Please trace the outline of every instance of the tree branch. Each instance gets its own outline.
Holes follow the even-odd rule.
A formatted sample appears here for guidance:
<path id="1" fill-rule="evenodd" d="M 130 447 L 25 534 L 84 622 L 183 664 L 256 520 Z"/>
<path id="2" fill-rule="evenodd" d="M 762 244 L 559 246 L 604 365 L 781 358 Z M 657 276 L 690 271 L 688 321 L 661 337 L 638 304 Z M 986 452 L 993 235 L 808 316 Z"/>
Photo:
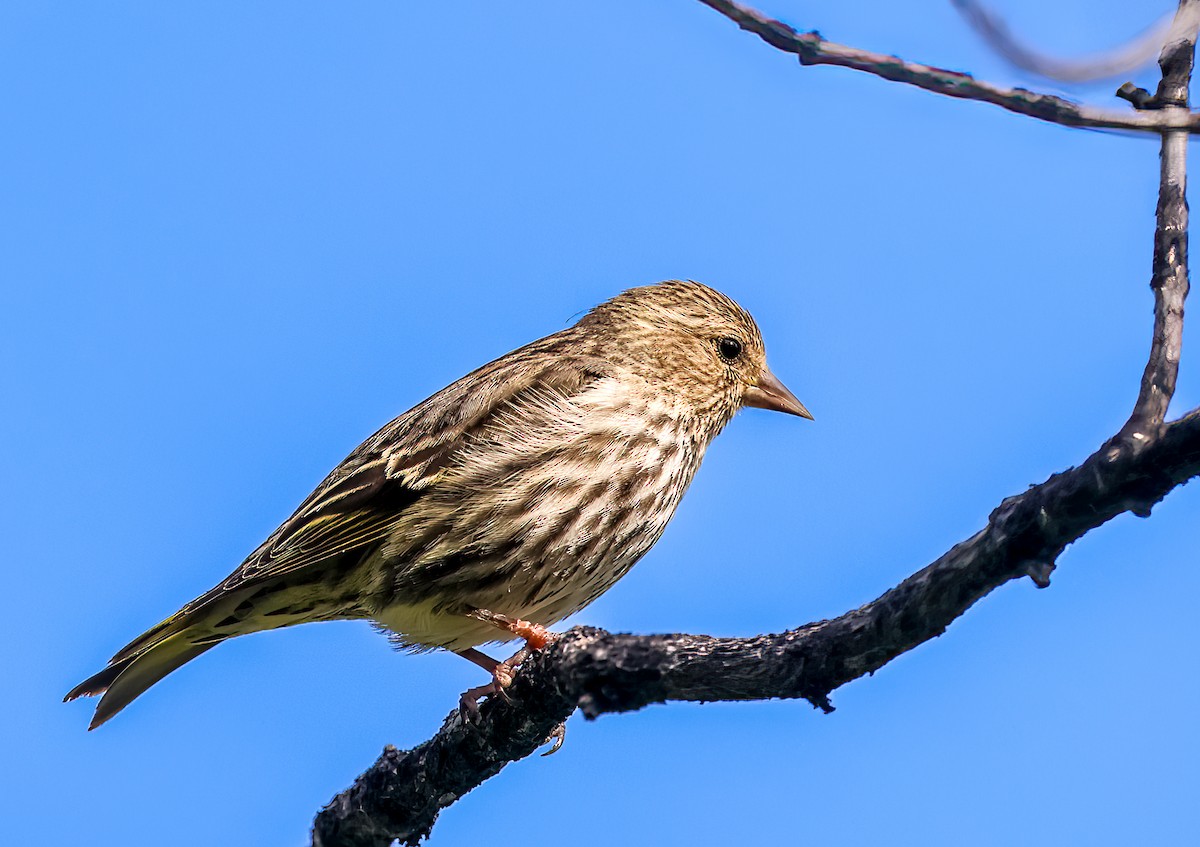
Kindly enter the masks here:
<path id="1" fill-rule="evenodd" d="M 828 41 L 815 31 L 803 33 L 754 9 L 729 0 L 699 0 L 778 49 L 797 55 L 802 65 L 827 64 L 850 68 L 952 97 L 990 103 L 1010 111 L 1064 126 L 1155 132 L 1173 128 L 1200 134 L 1200 117 L 1183 108 L 1173 106 L 1150 112 L 1124 112 L 1080 104 L 1056 96 L 980 81 L 968 74 L 906 61 L 896 57 L 871 52 Z"/>
<path id="2" fill-rule="evenodd" d="M 522 665 L 505 698 L 489 698 L 474 725 L 452 711 L 434 738 L 406 752 L 388 746 L 378 761 L 316 816 L 312 836 L 313 847 L 384 847 L 396 840 L 415 845 L 430 832 L 441 809 L 545 743 L 578 707 L 589 718 L 663 702 L 802 698 L 829 712 L 831 692 L 940 634 L 977 601 L 1007 582 L 1025 575 L 1044 588 L 1067 545 L 1126 510 L 1144 518 L 1169 491 L 1200 475 L 1200 408 L 1172 423 L 1164 423 L 1178 371 L 1187 270 L 1186 140 L 1197 124 L 1186 105 L 1196 39 L 1194 24 L 1183 33 L 1175 26 L 1159 60 L 1164 75 L 1156 93 L 1129 94 L 1143 111 L 1116 121 L 1066 101 L 1015 89 L 1007 92 L 960 75 L 831 44 L 723 0 L 702 0 L 777 47 L 799 54 L 802 62 L 841 64 L 955 96 L 982 100 L 1060 124 L 1161 131 L 1163 140 L 1153 279 L 1155 314 L 1151 351 L 1134 411 L 1126 425 L 1084 462 L 1000 503 L 983 529 L 872 602 L 831 620 L 812 623 L 781 634 L 738 639 L 690 635 L 620 636 L 591 628 L 576 628 Z M 1200 0 L 1182 0 L 1177 20 L 1200 9 Z"/>
<path id="3" fill-rule="evenodd" d="M 1121 434 L 1138 441 L 1154 433 L 1162 425 L 1175 389 L 1181 353 L 1184 304 L 1189 289 L 1188 256 L 1188 207 L 1186 197 L 1186 162 L 1188 133 L 1181 131 L 1163 132 L 1160 154 L 1160 184 L 1156 215 L 1151 287 L 1155 296 L 1154 327 L 1151 349 L 1134 409 Z M 1199 0 L 1181 0 L 1176 18 L 1176 22 L 1187 22 L 1188 26 L 1172 26 L 1172 38 L 1164 45 L 1159 61 L 1162 77 L 1155 95 L 1142 103 L 1142 109 L 1187 108 L 1197 33 L 1196 22 L 1200 9 Z"/>
<path id="4" fill-rule="evenodd" d="M 1143 516 L 1174 487 L 1200 475 L 1200 411 L 1164 427 L 1160 435 L 1139 449 L 1113 438 L 1080 465 L 1001 503 L 985 528 L 874 601 L 834 619 L 811 624 L 777 635 L 737 638 L 684 635 L 620 635 L 578 627 L 521 667 L 505 701 L 490 699 L 482 705 L 479 725 L 464 724 L 458 712 L 452 712 L 434 738 L 407 752 L 388 747 L 376 763 L 317 815 L 312 834 L 315 847 L 384 847 L 395 839 L 414 845 L 431 830 L 439 811 L 510 763 L 533 753 L 578 706 L 588 718 L 668 701 L 716 701 L 803 698 L 830 712 L 829 694 L 835 689 L 874 670 L 938 634 L 982 597 L 1010 580 L 1029 575 L 1042 588 L 1066 546 L 1125 510 Z"/>
<path id="5" fill-rule="evenodd" d="M 1066 60 L 1039 53 L 1018 41 L 1001 18 L 975 0 L 950 0 L 952 4 L 967 22 L 991 48 L 1014 65 L 1028 72 L 1063 82 L 1078 83 L 1126 75 L 1148 62 L 1176 32 L 1176 27 L 1187 26 L 1192 16 L 1166 16 L 1126 44 L 1105 53 L 1084 59 Z"/>

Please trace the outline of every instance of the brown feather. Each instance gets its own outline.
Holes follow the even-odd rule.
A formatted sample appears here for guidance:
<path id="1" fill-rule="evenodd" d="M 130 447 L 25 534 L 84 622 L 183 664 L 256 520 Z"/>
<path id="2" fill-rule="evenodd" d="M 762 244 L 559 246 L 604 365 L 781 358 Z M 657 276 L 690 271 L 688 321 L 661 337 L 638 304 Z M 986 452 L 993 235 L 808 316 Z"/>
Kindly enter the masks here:
<path id="1" fill-rule="evenodd" d="M 226 579 L 123 648 L 106 668 L 71 690 L 67 699 L 104 693 L 93 725 L 104 721 L 163 676 L 228 637 L 310 621 L 366 617 L 389 631 L 399 647 L 465 649 L 511 635 L 477 619 L 476 608 L 550 625 L 590 603 L 629 570 L 661 535 L 696 471 L 708 445 L 739 409 L 747 392 L 767 373 L 762 339 L 750 315 L 722 294 L 692 281 L 672 281 L 625 292 L 591 310 L 576 325 L 517 349 L 458 380 L 385 425 L 341 462 L 283 524 Z"/>

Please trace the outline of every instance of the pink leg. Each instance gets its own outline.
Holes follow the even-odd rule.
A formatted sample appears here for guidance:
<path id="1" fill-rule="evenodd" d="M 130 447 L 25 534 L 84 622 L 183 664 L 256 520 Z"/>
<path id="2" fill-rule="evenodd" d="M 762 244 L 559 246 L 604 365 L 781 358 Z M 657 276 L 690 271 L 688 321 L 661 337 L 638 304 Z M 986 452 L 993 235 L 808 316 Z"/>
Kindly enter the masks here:
<path id="1" fill-rule="evenodd" d="M 477 609 L 472 612 L 471 616 L 505 630 L 525 640 L 527 649 L 540 650 L 559 637 L 541 625 L 520 619 L 513 619 L 501 614 L 494 613 L 484 609 Z"/>
<path id="2" fill-rule="evenodd" d="M 511 683 L 515 667 L 526 659 L 530 650 L 539 650 L 559 637 L 540 625 L 483 610 L 475 610 L 471 616 L 508 631 L 525 640 L 525 647 L 503 662 L 494 659 L 474 648 L 468 648 L 455 652 L 491 673 L 493 678 L 488 684 L 469 689 L 460 696 L 460 708 L 474 720 L 479 716 L 478 699 L 487 695 L 505 696 L 504 689 Z"/>
<path id="3" fill-rule="evenodd" d="M 500 662 L 488 656 L 475 648 L 467 648 L 456 653 L 481 667 L 489 673 L 493 671 Z"/>
<path id="4" fill-rule="evenodd" d="M 478 720 L 479 716 L 478 700 L 482 697 L 494 695 L 503 695 L 503 685 L 511 680 L 511 670 L 504 668 L 502 663 L 473 648 L 468 648 L 461 651 L 456 651 L 459 655 L 478 665 L 492 674 L 492 681 L 484 685 L 468 689 L 460 695 L 460 711 L 472 721 Z"/>

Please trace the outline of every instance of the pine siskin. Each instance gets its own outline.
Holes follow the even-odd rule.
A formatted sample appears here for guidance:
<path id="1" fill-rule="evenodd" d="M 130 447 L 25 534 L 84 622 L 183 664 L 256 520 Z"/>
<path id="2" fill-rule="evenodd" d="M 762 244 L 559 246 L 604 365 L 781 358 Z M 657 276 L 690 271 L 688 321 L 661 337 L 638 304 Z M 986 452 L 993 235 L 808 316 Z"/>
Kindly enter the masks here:
<path id="1" fill-rule="evenodd" d="M 493 683 L 466 693 L 465 705 L 505 683 L 518 656 L 502 664 L 474 649 L 483 643 L 523 638 L 535 648 L 549 640 L 544 628 L 589 604 L 627 572 L 660 537 L 696 471 L 709 443 L 744 405 L 811 417 L 805 408 L 768 370 L 760 332 L 750 315 L 727 297 L 694 281 L 670 281 L 632 289 L 594 308 L 573 326 L 510 353 L 462 378 L 391 422 L 351 453 L 274 533 L 228 578 L 120 650 L 105 669 L 74 688 L 65 699 L 103 694 L 89 729 L 102 724 L 158 680 L 217 644 L 234 636 L 315 621 L 367 618 L 386 630 L 401 649 L 450 649 L 493 672 Z"/>

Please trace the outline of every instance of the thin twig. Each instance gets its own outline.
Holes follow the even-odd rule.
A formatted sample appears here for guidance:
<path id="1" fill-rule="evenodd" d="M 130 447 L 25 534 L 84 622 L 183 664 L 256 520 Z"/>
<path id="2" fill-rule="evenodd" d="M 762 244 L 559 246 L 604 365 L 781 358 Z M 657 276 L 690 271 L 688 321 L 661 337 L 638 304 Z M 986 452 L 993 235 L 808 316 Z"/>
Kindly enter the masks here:
<path id="1" fill-rule="evenodd" d="M 1124 76 L 1149 62 L 1174 35 L 1176 27 L 1187 23 L 1178 17 L 1165 16 L 1126 44 L 1101 54 L 1081 59 L 1066 60 L 1038 52 L 1023 44 L 1014 37 L 1006 24 L 998 15 L 974 0 L 950 0 L 966 21 L 990 47 L 1014 65 L 1026 71 L 1046 78 L 1069 83 L 1079 83 Z"/>
<path id="2" fill-rule="evenodd" d="M 818 32 L 800 32 L 751 8 L 729 0 L 699 0 L 778 49 L 795 54 L 803 65 L 827 64 L 850 68 L 952 97 L 990 103 L 1010 111 L 1064 126 L 1154 132 L 1174 128 L 1200 134 L 1200 117 L 1183 108 L 1173 107 L 1150 112 L 1123 112 L 1075 103 L 1059 97 L 1018 88 L 1011 88 L 977 80 L 969 74 L 905 61 L 900 58 L 871 52 L 825 40 Z"/>
<path id="3" fill-rule="evenodd" d="M 734 701 L 800 697 L 827 711 L 832 710 L 828 695 L 839 686 L 873 672 L 908 650 L 937 636 L 982 597 L 1007 582 L 1025 575 L 1044 588 L 1061 552 L 1071 542 L 1126 510 L 1143 516 L 1174 487 L 1200 475 L 1200 409 L 1164 428 L 1161 436 L 1139 451 L 1114 438 L 1081 464 L 1001 503 L 985 528 L 874 601 L 834 619 L 811 624 L 777 635 L 731 638 L 685 635 L 616 635 L 590 628 L 576 628 L 521 667 L 505 699 L 485 701 L 478 725 L 467 724 L 453 711 L 434 738 L 407 752 L 388 747 L 378 761 L 316 816 L 313 833 L 315 847 L 386 847 L 395 839 L 414 845 L 429 833 L 439 812 L 510 763 L 533 753 L 578 706 L 589 719 L 605 713 L 630 711 L 666 701 Z"/>
<path id="4" fill-rule="evenodd" d="M 1157 207 L 1151 284 L 1155 299 L 1152 345 L 1133 412 L 1122 430 L 1123 436 L 1140 442 L 1154 435 L 1165 419 L 1175 388 L 1181 353 L 1184 305 L 1189 290 L 1188 253 L 1188 207 L 1186 197 L 1186 165 L 1188 133 L 1181 131 L 1163 132 L 1160 155 L 1160 183 Z M 1173 38 L 1164 46 L 1159 60 L 1162 76 L 1157 92 L 1144 108 L 1188 108 L 1188 91 L 1193 67 L 1200 0 L 1181 0 L 1176 19 L 1191 22 L 1188 28 L 1177 26 L 1172 29 Z"/>

